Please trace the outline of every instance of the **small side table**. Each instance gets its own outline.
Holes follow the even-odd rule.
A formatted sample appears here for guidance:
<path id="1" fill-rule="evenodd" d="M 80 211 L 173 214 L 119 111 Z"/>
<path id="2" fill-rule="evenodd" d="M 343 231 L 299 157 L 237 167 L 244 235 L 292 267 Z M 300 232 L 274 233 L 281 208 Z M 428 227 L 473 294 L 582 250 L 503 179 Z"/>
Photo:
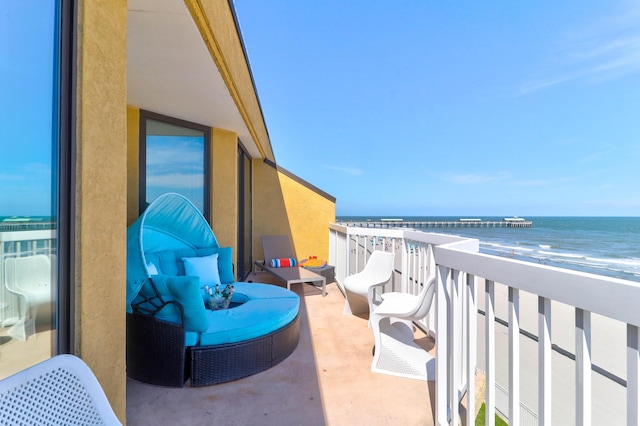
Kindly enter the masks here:
<path id="1" fill-rule="evenodd" d="M 304 267 L 304 268 L 322 276 L 326 278 L 326 283 L 330 283 L 335 281 L 335 270 L 334 266 L 328 265 L 323 266 L 325 267 Z"/>

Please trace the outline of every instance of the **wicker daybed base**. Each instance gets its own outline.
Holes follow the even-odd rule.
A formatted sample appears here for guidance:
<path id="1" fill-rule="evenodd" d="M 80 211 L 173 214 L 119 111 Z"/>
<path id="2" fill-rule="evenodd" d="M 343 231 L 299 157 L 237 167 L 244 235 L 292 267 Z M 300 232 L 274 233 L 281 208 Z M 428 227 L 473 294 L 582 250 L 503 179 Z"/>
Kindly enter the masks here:
<path id="1" fill-rule="evenodd" d="M 183 387 L 190 375 L 189 371 L 190 363 L 186 363 L 185 332 L 183 326 L 154 318 L 153 316 L 136 313 L 130 314 L 128 312 L 126 321 L 127 333 L 127 376 L 139 382 L 162 386 L 177 387 Z"/>
<path id="2" fill-rule="evenodd" d="M 196 387 L 217 384 L 235 380 L 252 375 L 270 368 L 287 358 L 297 347 L 299 339 L 299 315 L 287 325 L 269 334 L 238 343 L 209 346 L 197 346 L 190 348 L 191 368 L 191 386 Z"/>
<path id="3" fill-rule="evenodd" d="M 145 383 L 162 386 L 183 387 L 186 381 L 191 377 L 191 386 L 206 386 L 235 380 L 258 373 L 278 364 L 290 355 L 298 345 L 299 337 L 299 315 L 287 325 L 269 334 L 238 343 L 184 348 L 184 327 L 157 319 L 151 316 L 134 313 L 127 315 L 127 375 L 132 379 Z"/>

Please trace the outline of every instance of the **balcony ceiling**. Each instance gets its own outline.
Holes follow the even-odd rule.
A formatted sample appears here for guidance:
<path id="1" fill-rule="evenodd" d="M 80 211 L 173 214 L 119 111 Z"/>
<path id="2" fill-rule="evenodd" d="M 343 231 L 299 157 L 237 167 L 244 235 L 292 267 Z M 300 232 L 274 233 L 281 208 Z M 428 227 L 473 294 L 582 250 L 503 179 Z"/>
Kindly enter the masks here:
<path id="1" fill-rule="evenodd" d="M 128 104 L 147 110 L 209 126 L 236 132 L 252 157 L 260 157 L 259 151 L 226 86 L 224 81 L 183 1 L 179 0 L 129 0 L 128 5 L 127 63 Z"/>

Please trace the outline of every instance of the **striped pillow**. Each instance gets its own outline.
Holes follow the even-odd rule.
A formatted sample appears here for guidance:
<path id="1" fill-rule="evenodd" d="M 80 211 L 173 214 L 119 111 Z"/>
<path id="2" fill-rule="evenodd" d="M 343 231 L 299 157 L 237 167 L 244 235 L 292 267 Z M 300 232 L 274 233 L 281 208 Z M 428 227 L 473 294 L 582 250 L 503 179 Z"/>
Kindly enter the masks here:
<path id="1" fill-rule="evenodd" d="M 271 262 L 271 267 L 277 268 L 282 267 L 293 267 L 297 265 L 296 259 L 294 258 L 280 258 L 276 259 L 272 259 Z"/>

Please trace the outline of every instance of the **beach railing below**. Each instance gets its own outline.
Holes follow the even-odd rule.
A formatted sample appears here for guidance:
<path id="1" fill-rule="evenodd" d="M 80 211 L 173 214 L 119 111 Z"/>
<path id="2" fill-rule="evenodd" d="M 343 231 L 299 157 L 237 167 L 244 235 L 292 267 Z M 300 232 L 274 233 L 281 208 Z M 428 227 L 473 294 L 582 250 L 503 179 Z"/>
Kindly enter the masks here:
<path id="1" fill-rule="evenodd" d="M 435 308 L 429 317 L 417 324 L 436 339 L 436 424 L 459 424 L 458 406 L 466 398 L 467 424 L 475 423 L 475 369 L 484 370 L 487 424 L 492 424 L 497 405 L 496 384 L 505 389 L 508 396 L 499 411 L 514 425 L 526 419 L 521 407 L 530 407 L 539 424 L 640 424 L 640 311 L 636 308 L 640 295 L 640 285 L 636 282 L 580 272 L 480 253 L 478 240 L 410 230 L 359 228 L 331 224 L 330 229 L 329 263 L 335 266 L 336 280 L 340 287 L 345 277 L 360 270 L 372 250 L 398 251 L 394 290 L 414 293 L 421 284 L 419 271 L 436 266 L 438 280 Z M 436 265 L 425 264 L 427 249 L 434 249 Z"/>

